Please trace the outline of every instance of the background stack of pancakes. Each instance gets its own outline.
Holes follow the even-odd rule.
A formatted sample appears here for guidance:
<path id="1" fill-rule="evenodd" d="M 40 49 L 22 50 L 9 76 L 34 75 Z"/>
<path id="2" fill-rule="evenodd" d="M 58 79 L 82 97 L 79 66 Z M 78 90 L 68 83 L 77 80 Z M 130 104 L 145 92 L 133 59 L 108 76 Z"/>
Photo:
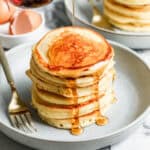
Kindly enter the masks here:
<path id="1" fill-rule="evenodd" d="M 33 105 L 37 110 L 41 118 L 46 122 L 51 125 L 56 127 L 61 128 L 71 129 L 72 134 L 78 134 L 82 133 L 82 128 L 95 122 L 99 125 L 105 125 L 108 121 L 106 117 L 103 116 L 105 111 L 110 105 L 114 101 L 115 97 L 113 90 L 113 82 L 115 74 L 113 57 L 114 57 L 113 49 L 103 37 L 95 32 L 88 29 L 76 27 L 65 27 L 57 29 L 51 31 L 42 38 L 33 48 L 32 56 L 30 66 L 30 68 L 27 72 L 28 76 L 32 79 L 33 83 L 32 92 L 32 101 Z"/>
<path id="2" fill-rule="evenodd" d="M 128 31 L 139 32 L 150 31 L 150 0 L 104 0 L 104 14 L 108 19 L 109 22 L 113 25 L 121 29 Z"/>

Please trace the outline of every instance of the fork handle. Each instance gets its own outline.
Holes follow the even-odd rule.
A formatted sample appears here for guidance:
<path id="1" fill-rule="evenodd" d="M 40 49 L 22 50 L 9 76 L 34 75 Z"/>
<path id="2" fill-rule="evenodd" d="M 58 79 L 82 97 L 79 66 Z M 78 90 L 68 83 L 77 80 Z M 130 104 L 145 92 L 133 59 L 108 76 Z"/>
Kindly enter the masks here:
<path id="1" fill-rule="evenodd" d="M 1 45 L 0 43 L 0 60 L 4 71 L 6 76 L 7 80 L 11 87 L 12 88 L 14 89 L 15 87 L 14 82 L 11 71 L 10 72 L 10 68 L 5 54 L 4 50 Z"/>

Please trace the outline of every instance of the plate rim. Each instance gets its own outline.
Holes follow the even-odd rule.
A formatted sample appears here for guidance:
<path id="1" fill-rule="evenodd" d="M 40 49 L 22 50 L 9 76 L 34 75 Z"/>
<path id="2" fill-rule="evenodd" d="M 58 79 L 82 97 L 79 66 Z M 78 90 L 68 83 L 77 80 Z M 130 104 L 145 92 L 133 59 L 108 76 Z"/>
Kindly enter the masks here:
<path id="1" fill-rule="evenodd" d="M 85 24 L 89 26 L 90 27 L 94 28 L 94 29 L 102 31 L 107 33 L 119 35 L 124 36 L 132 36 L 130 37 L 134 36 L 145 37 L 150 37 L 150 32 L 146 33 L 148 32 L 144 32 L 138 33 L 140 32 L 136 33 L 138 32 L 133 33 L 135 32 L 130 33 L 132 32 L 123 32 L 121 33 L 115 32 L 111 30 L 100 27 L 98 27 L 94 25 L 93 25 L 90 23 L 84 21 L 76 16 L 75 15 L 75 19 L 82 23 L 83 24 Z M 64 0 L 65 7 L 67 10 L 72 16 L 72 12 L 68 6 L 68 1 L 66 0 Z M 72 20 L 71 21 L 72 23 Z"/>
<path id="2" fill-rule="evenodd" d="M 106 134 L 105 136 L 92 138 L 82 139 L 66 140 L 58 140 L 52 139 L 42 138 L 38 136 L 32 136 L 32 134 L 26 134 L 22 131 L 16 129 L 11 126 L 8 125 L 3 123 L 1 119 L 0 120 L 0 127 L 2 126 L 6 128 L 12 132 L 15 132 L 15 134 L 21 134 L 23 136 L 34 139 L 35 140 L 49 141 L 54 142 L 62 142 L 66 143 L 75 142 L 84 142 L 96 140 L 102 140 L 104 139 L 113 137 L 118 135 L 124 132 L 128 129 L 129 129 L 138 124 L 142 122 L 145 117 L 148 116 L 148 115 L 150 111 L 150 105 L 148 105 L 146 109 L 137 116 L 136 119 L 129 124 L 113 132 Z M 150 68 L 142 58 L 131 49 L 123 45 L 118 43 L 111 40 L 107 40 L 112 46 L 116 46 L 121 48 L 129 53 L 130 53 L 140 61 L 146 68 L 149 72 L 150 74 Z M 25 43 L 17 46 L 13 48 L 8 51 L 6 51 L 6 55 L 8 56 L 14 53 L 15 49 L 18 49 L 24 47 L 31 46 L 35 44 L 36 43 L 31 42 L 29 43 Z M 4 131 L 1 130 L 1 127 L 0 129 L 3 133 Z"/>

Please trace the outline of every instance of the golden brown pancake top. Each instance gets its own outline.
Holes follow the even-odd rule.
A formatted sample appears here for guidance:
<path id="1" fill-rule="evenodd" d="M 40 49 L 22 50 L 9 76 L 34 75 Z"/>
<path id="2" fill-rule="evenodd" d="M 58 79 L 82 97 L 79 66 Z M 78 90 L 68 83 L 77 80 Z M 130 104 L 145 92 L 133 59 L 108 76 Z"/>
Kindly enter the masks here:
<path id="1" fill-rule="evenodd" d="M 66 68 L 78 68 L 88 66 L 96 63 L 99 61 L 106 59 L 108 56 L 108 51 L 110 51 L 109 47 L 107 43 L 103 41 L 101 43 L 93 41 L 94 40 L 89 39 L 78 34 L 73 33 L 69 32 L 65 32 L 60 35 L 61 38 L 60 38 L 53 43 L 48 52 L 48 56 L 50 60 L 49 64 L 53 67 L 58 67 L 58 66 Z"/>
<path id="2" fill-rule="evenodd" d="M 111 58 L 113 54 L 112 48 L 111 47 L 103 37 L 95 32 L 84 28 L 83 29 L 89 31 L 89 37 L 82 35 L 78 33 L 74 32 L 74 28 L 76 29 L 79 28 L 79 30 L 82 30 L 82 28 L 78 27 L 64 27 L 64 32 L 60 33 L 61 34 L 54 39 L 56 40 L 51 41 L 51 43 L 47 52 L 47 56 L 49 60 L 49 64 L 45 64 L 42 60 L 40 61 L 43 65 L 51 70 L 68 69 L 77 69 L 89 67 L 101 61 L 107 60 Z M 98 35 L 98 37 L 102 40 L 97 41 L 91 38 L 90 35 L 93 34 Z M 38 56 L 38 59 L 42 59 L 38 53 L 38 51 L 36 51 L 36 55 Z M 72 28 L 72 30 L 69 29 Z"/>

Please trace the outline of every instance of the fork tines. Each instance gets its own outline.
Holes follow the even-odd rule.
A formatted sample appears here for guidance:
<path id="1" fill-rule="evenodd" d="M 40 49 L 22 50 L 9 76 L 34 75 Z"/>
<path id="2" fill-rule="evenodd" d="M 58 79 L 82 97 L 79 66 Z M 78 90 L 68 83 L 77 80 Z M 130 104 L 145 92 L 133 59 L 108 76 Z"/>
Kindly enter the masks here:
<path id="1" fill-rule="evenodd" d="M 23 131 L 27 133 L 30 133 L 38 131 L 34 128 L 33 121 L 32 121 L 30 112 L 24 112 L 22 113 L 16 113 L 10 114 L 10 120 L 13 126 L 14 127 Z"/>

